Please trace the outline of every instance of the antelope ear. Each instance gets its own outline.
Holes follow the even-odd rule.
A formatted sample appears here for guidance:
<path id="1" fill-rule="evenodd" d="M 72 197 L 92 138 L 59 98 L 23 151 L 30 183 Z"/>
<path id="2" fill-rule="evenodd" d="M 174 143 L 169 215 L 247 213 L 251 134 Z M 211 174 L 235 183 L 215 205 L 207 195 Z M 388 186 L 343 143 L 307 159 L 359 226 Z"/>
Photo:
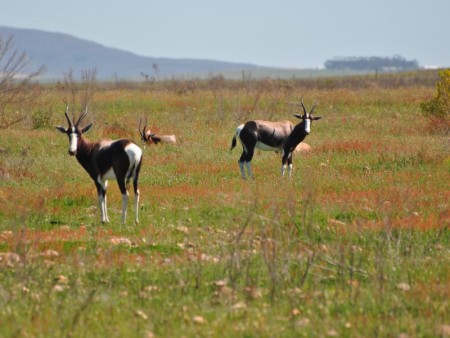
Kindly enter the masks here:
<path id="1" fill-rule="evenodd" d="M 313 117 L 312 120 L 318 120 L 322 118 L 321 116 L 319 117 Z"/>
<path id="2" fill-rule="evenodd" d="M 82 129 L 82 133 L 86 133 L 89 132 L 93 125 L 93 123 L 91 123 L 83 128 Z"/>
<path id="3" fill-rule="evenodd" d="M 298 114 L 292 114 L 299 119 L 302 119 L 302 115 Z"/>
<path id="4" fill-rule="evenodd" d="M 56 129 L 62 133 L 67 133 L 67 129 L 63 127 L 59 126 L 55 126 Z"/>

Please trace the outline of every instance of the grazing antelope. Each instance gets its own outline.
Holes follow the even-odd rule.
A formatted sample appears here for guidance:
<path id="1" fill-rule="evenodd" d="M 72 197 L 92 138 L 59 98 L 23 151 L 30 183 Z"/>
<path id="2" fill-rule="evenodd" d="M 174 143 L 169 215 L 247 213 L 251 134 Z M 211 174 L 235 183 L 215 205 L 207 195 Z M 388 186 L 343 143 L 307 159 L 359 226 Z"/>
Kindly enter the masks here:
<path id="1" fill-rule="evenodd" d="M 313 107 L 308 114 L 302 100 L 301 103 L 304 115 L 296 114 L 293 115 L 302 121 L 295 125 L 288 120 L 275 122 L 258 120 L 252 120 L 238 126 L 234 135 L 230 151 L 236 146 L 236 138 L 238 138 L 243 147 L 243 152 L 238 162 L 243 180 L 246 179 L 244 164 L 247 168 L 248 174 L 253 179 L 253 175 L 250 163 L 253 157 L 255 148 L 266 151 L 280 151 L 282 154 L 282 162 L 281 173 L 282 177 L 288 164 L 289 176 L 291 176 L 292 168 L 292 154 L 298 144 L 302 142 L 310 132 L 312 120 L 318 120 L 322 117 L 313 117 L 312 114 L 318 102 Z"/>
<path id="2" fill-rule="evenodd" d="M 101 213 L 101 219 L 103 223 L 109 222 L 107 210 L 106 188 L 107 190 L 108 179 L 117 179 L 118 184 L 122 195 L 122 222 L 124 223 L 126 219 L 128 199 L 128 188 L 130 179 L 133 178 L 133 185 L 135 196 L 135 223 L 138 223 L 138 209 L 139 199 L 138 180 L 142 162 L 142 150 L 134 143 L 130 140 L 126 139 L 113 140 L 102 140 L 98 142 L 90 142 L 82 136 L 92 128 L 93 123 L 81 128 L 80 124 L 87 114 L 87 107 L 75 123 L 69 118 L 67 106 L 65 113 L 66 118 L 69 125 L 67 129 L 60 126 L 56 127 L 59 131 L 68 135 L 69 139 L 69 154 L 76 157 L 78 161 L 87 172 L 93 180 L 97 189 Z"/>
<path id="3" fill-rule="evenodd" d="M 139 123 L 138 131 L 139 131 L 142 140 L 149 145 L 153 143 L 158 144 L 159 142 L 163 143 L 167 143 L 176 144 L 176 136 L 174 135 L 156 135 L 156 133 L 151 133 L 151 131 L 147 129 L 147 120 L 145 121 L 143 129 L 141 130 L 142 118 Z"/>

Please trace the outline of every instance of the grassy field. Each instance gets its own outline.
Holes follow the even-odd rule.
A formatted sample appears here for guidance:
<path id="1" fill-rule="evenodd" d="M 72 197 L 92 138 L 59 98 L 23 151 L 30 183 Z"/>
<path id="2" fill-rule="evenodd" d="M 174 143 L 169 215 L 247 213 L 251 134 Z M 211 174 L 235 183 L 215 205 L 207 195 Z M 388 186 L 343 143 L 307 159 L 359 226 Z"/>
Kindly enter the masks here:
<path id="1" fill-rule="evenodd" d="M 100 86 L 93 97 L 86 123 L 94 122 L 94 129 L 86 136 L 90 139 L 130 137 L 143 146 L 144 158 L 140 182 L 140 225 L 134 225 L 131 207 L 126 226 L 120 223 L 121 197 L 116 182 L 110 182 L 108 193 L 109 224 L 101 224 L 95 187 L 75 158 L 68 155 L 68 139 L 50 126 L 65 124 L 64 105 L 60 91 L 50 85 L 42 89 L 37 110 L 29 113 L 35 119 L 46 117 L 37 129 L 30 128 L 32 121 L 0 132 L 0 337 L 292 337 L 450 337 L 449 173 L 450 163 L 448 135 L 431 133 L 430 121 L 423 117 L 418 104 L 434 95 L 433 86 L 408 85 L 378 86 L 375 82 L 359 87 L 342 84 L 332 88 L 269 80 L 229 85 L 220 81 L 206 86 L 178 83 L 170 87 L 152 85 L 137 87 Z M 242 181 L 237 163 L 241 150 L 240 144 L 231 154 L 229 150 L 235 127 L 247 119 L 290 119 L 298 107 L 288 104 L 303 97 L 308 108 L 319 98 L 316 114 L 325 118 L 314 123 L 306 142 L 313 147 L 311 153 L 294 155 L 293 179 L 280 179 L 280 157 L 274 153 L 256 152 L 253 162 L 255 181 Z M 178 145 L 144 146 L 136 129 L 140 117 L 145 117 L 157 132 L 178 135 Z"/>

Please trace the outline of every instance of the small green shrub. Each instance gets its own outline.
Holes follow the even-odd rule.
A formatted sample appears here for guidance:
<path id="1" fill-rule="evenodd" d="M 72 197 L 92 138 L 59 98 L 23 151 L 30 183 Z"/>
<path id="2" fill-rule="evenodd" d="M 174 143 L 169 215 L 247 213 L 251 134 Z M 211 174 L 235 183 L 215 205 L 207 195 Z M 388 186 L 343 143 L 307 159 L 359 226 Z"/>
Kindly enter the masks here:
<path id="1" fill-rule="evenodd" d="M 32 114 L 32 128 L 35 129 L 49 129 L 53 128 L 53 124 L 51 122 L 52 117 L 53 113 L 50 111 L 43 111 L 39 110 Z"/>
<path id="2" fill-rule="evenodd" d="M 439 80 L 436 84 L 436 96 L 429 101 L 421 103 L 421 109 L 424 115 L 428 117 L 443 119 L 448 119 L 450 114 L 450 69 L 447 69 L 439 71 L 440 82 Z"/>

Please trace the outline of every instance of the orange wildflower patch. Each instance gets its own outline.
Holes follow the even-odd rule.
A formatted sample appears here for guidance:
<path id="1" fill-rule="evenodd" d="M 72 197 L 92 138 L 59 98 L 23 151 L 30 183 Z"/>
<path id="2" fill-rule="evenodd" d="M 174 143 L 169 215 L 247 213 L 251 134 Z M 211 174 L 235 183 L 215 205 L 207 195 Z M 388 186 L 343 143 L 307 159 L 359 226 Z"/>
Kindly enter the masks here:
<path id="1" fill-rule="evenodd" d="M 435 195 L 432 201 L 422 199 L 423 191 L 411 188 L 407 189 L 393 188 L 378 190 L 362 190 L 338 192 L 328 192 L 321 197 L 321 203 L 324 208 L 332 206 L 345 212 L 355 210 L 356 214 L 352 220 L 351 224 L 346 224 L 344 229 L 337 229 L 340 231 L 351 231 L 363 228 L 379 230 L 387 228 L 424 230 L 438 229 L 445 225 L 450 223 L 450 216 L 448 212 L 437 213 L 430 215 L 423 215 L 421 211 L 430 204 L 440 204 L 435 202 L 445 198 L 441 195 Z M 370 215 L 370 219 L 366 219 L 365 214 Z"/>
<path id="2" fill-rule="evenodd" d="M 417 215 L 410 215 L 410 216 L 394 218 L 392 221 L 393 227 L 401 229 L 409 229 L 426 230 L 439 229 L 444 225 L 440 221 L 439 217 L 435 215 L 424 217 Z"/>
<path id="3" fill-rule="evenodd" d="M 25 229 L 13 235 L 6 237 L 5 241 L 9 246 L 13 246 L 17 242 L 31 243 L 42 244 L 42 243 L 70 241 L 85 240 L 86 238 L 86 227 L 80 227 L 79 229 L 75 229 L 63 228 L 50 230 L 46 231 L 38 230 L 31 230 Z"/>
<path id="4" fill-rule="evenodd" d="M 5 188 L 0 189 L 0 199 L 3 203 L 0 203 L 0 210 L 6 214 L 18 215 L 27 214 L 30 210 L 35 211 L 41 211 L 45 210 L 45 202 L 41 195 L 45 193 L 43 190 L 40 195 L 30 192 L 26 188 L 3 187 Z"/>
<path id="5" fill-rule="evenodd" d="M 164 187 L 158 188 L 158 195 L 179 196 L 195 196 L 196 198 L 202 196 L 208 196 L 217 194 L 219 191 L 210 187 L 194 186 L 187 184 L 184 184 L 171 187 Z"/>
<path id="6" fill-rule="evenodd" d="M 33 230 L 35 231 L 26 230 L 25 237 L 30 241 L 53 241 L 76 240 L 86 239 L 86 227 L 82 226 L 77 229 L 71 229 L 65 228 L 55 229 L 47 231 L 43 231 Z"/>
<path id="7" fill-rule="evenodd" d="M 423 231 L 432 230 L 436 230 L 442 228 L 443 224 L 438 217 L 433 216 L 408 215 L 410 216 L 401 216 L 390 218 L 388 217 L 382 220 L 358 220 L 357 224 L 353 224 L 350 229 L 356 230 L 357 229 L 373 230 L 377 231 L 389 229 L 414 230 L 419 230 Z"/>
<path id="8" fill-rule="evenodd" d="M 14 242 L 20 241 L 28 243 L 43 243 L 71 241 L 86 241 L 90 239 L 94 239 L 98 241 L 107 241 L 111 238 L 116 237 L 112 230 L 106 230 L 97 229 L 94 236 L 93 236 L 88 232 L 85 226 L 81 226 L 77 229 L 73 229 L 66 226 L 63 226 L 57 229 L 45 230 L 33 230 L 25 229 L 13 235 L 8 236 L 4 238 L 10 245 Z"/>
<path id="9" fill-rule="evenodd" d="M 93 237 L 83 225 L 78 229 L 63 228 L 46 231 L 28 230 L 28 229 L 15 233 L 8 231 L 0 233 L 0 240 L 9 247 L 9 250 L 14 250 L 19 246 L 26 244 L 28 248 L 28 252 L 33 254 L 28 258 L 33 258 L 42 257 L 46 259 L 63 258 L 65 257 L 60 255 L 68 250 L 64 243 L 78 243 L 73 248 L 74 250 L 81 249 L 90 241 L 94 241 L 101 245 L 97 249 L 95 257 L 97 264 L 104 266 L 119 266 L 124 264 L 135 263 L 137 264 L 144 263 L 148 260 L 148 254 L 144 253 L 137 253 L 121 249 L 124 247 L 135 247 L 139 241 L 118 236 L 114 235 L 111 230 L 98 230 Z"/>
<path id="10" fill-rule="evenodd" d="M 349 140 L 351 141 L 333 142 L 326 142 L 316 149 L 318 152 L 331 153 L 341 153 L 345 154 L 350 153 L 365 153 L 373 151 L 376 147 L 376 144 L 373 143 L 375 142 L 356 140 Z"/>
<path id="11" fill-rule="evenodd" d="M 346 206 L 351 205 L 364 205 L 373 208 L 379 208 L 382 210 L 387 211 L 399 209 L 403 206 L 410 208 L 413 206 L 419 207 L 426 203 L 427 204 L 433 203 L 433 201 L 422 201 L 421 197 L 424 192 L 418 188 L 411 188 L 405 189 L 393 187 L 382 189 L 356 190 L 337 192 L 333 191 L 329 191 L 323 194 L 321 198 L 323 206 L 333 204 Z M 437 199 L 445 198 L 443 196 L 437 194 L 433 196 Z"/>
<path id="12" fill-rule="evenodd" d="M 190 163 L 187 167 L 185 164 L 177 165 L 176 173 L 179 174 L 183 174 L 187 172 L 191 173 L 189 174 L 196 173 L 204 173 L 206 172 L 210 174 L 218 174 L 226 172 L 228 172 L 231 167 L 233 166 L 234 168 L 235 163 L 229 164 L 231 163 L 227 163 L 226 166 L 220 164 L 200 163 Z"/>
<path id="13" fill-rule="evenodd" d="M 37 176 L 36 175 L 33 171 L 28 170 L 26 167 L 22 166 L 19 168 L 7 168 L 3 166 L 0 166 L 0 178 L 3 179 L 11 179 L 11 180 L 19 182 L 24 180 L 25 179 L 33 179 Z"/>
<path id="14" fill-rule="evenodd" d="M 321 197 L 323 204 L 327 204 L 331 203 L 336 204 L 344 203 L 346 205 L 356 202 L 359 204 L 365 204 L 374 205 L 378 203 L 381 197 L 386 195 L 381 191 L 375 190 L 353 190 L 351 191 L 338 192 L 332 191 L 327 192 Z"/>
<path id="15" fill-rule="evenodd" d="M 113 266 L 115 267 L 120 266 L 127 265 L 131 263 L 144 264 L 148 264 L 147 260 L 146 255 L 112 250 L 101 251 L 97 256 L 97 264 L 103 267 L 108 266 Z"/>
<path id="16" fill-rule="evenodd" d="M 113 125 L 106 126 L 102 131 L 102 138 L 107 138 L 105 139 L 113 138 L 111 139 L 123 138 L 127 138 L 131 137 L 131 132 L 124 127 L 118 124 L 111 124 Z"/>
<path id="17" fill-rule="evenodd" d="M 437 297 L 441 297 L 441 299 L 450 299 L 450 279 L 445 280 L 447 281 L 433 280 L 428 281 L 425 283 L 417 282 L 412 289 L 411 296 L 419 301 L 429 300 L 431 294 Z"/>

